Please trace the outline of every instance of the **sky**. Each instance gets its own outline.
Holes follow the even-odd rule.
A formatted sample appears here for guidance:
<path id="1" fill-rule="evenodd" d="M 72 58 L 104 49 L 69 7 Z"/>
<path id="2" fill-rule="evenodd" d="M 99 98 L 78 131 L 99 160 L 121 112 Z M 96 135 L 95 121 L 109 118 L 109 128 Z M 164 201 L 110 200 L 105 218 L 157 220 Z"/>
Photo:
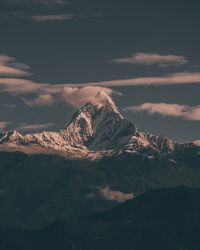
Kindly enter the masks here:
<path id="1" fill-rule="evenodd" d="M 132 121 L 140 130 L 166 136 L 179 142 L 200 140 L 200 32 L 199 28 L 200 18 L 199 10 L 200 6 L 199 1 L 173 0 L 175 1 L 108 0 L 0 0 L 0 131 L 16 129 L 25 134 L 46 130 L 58 130 L 66 127 L 73 113 L 86 102 L 94 100 L 99 92 L 103 91 L 111 95 L 126 119 Z"/>

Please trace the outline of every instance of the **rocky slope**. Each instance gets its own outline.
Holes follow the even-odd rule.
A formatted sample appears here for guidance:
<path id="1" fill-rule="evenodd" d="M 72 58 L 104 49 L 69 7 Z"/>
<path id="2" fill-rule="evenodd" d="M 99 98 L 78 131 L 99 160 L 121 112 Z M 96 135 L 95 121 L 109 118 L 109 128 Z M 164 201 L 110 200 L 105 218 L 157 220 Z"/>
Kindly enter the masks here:
<path id="1" fill-rule="evenodd" d="M 166 189 L 148 192 L 109 211 L 82 219 L 69 222 L 65 221 L 58 221 L 46 228 L 35 231 L 9 230 L 0 234 L 0 248 L 3 250 L 11 250 L 15 249 L 26 250 L 30 249 L 33 250 L 54 249 L 61 250 L 120 250 L 124 249 L 129 250 L 135 249 L 136 250 L 178 250 L 183 249 L 192 250 L 196 250 L 200 249 L 200 241 L 199 237 L 200 229 L 200 189 L 195 189 L 183 187 Z"/>
<path id="2" fill-rule="evenodd" d="M 75 160 L 56 155 L 38 154 L 31 155 L 22 153 L 8 152 L 0 152 L 0 224 L 4 227 L 17 227 L 33 229 L 46 226 L 58 219 L 69 218 L 76 218 L 88 215 L 111 208 L 130 197 L 139 195 L 146 191 L 164 187 L 173 187 L 183 185 L 187 185 L 193 187 L 200 187 L 200 156 L 194 151 L 188 149 L 173 158 L 166 156 L 155 155 L 154 157 L 144 154 L 135 154 L 125 153 L 118 155 L 103 157 L 97 160 L 83 159 Z"/>

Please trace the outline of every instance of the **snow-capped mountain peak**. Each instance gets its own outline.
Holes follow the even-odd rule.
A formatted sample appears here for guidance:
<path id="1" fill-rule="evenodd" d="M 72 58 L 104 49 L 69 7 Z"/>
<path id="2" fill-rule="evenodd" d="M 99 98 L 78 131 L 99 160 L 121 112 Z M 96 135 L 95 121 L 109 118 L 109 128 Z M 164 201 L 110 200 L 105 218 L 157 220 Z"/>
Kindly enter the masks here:
<path id="1" fill-rule="evenodd" d="M 99 155 L 106 154 L 112 152 L 116 153 L 123 152 L 136 153 L 134 152 L 149 154 L 159 153 L 166 154 L 173 152 L 176 143 L 164 137 L 157 136 L 139 131 L 133 123 L 125 119 L 120 113 L 113 100 L 107 93 L 99 92 L 95 99 L 99 101 L 94 101 L 87 103 L 78 110 L 73 116 L 66 128 L 57 132 L 45 132 L 25 135 L 25 137 L 16 131 L 8 132 L 0 136 L 0 149 L 9 147 L 23 151 L 28 148 L 25 152 L 32 150 L 32 148 L 38 152 L 42 149 L 48 152 L 57 152 L 74 157 L 78 156 Z"/>
<path id="2" fill-rule="evenodd" d="M 92 150 L 108 150 L 118 148 L 122 146 L 132 134 L 134 134 L 136 129 L 134 125 L 130 122 L 125 120 L 120 113 L 111 97 L 105 93 L 101 92 L 98 95 L 101 95 L 102 102 L 92 102 L 88 103 L 82 107 L 75 113 L 70 123 L 66 128 L 66 133 L 72 135 L 69 137 L 73 138 L 73 141 L 76 141 L 81 144 L 82 143 Z M 98 96 L 98 100 L 100 99 Z"/>
<path id="3" fill-rule="evenodd" d="M 104 108 L 104 110 L 110 110 L 108 111 L 113 112 L 117 114 L 121 117 L 122 120 L 123 118 L 123 117 L 119 111 L 116 105 L 113 100 L 109 94 L 103 91 L 100 91 L 96 96 L 95 100 L 98 100 L 98 102 L 94 102 L 92 103 L 100 106 L 103 106 Z"/>

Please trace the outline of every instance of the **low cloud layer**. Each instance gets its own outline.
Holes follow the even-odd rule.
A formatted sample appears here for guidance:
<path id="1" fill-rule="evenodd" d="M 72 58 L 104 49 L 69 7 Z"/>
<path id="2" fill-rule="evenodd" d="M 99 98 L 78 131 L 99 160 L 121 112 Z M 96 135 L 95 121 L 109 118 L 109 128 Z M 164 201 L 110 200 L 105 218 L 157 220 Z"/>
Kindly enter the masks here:
<path id="1" fill-rule="evenodd" d="M 157 114 L 159 115 L 171 117 L 178 117 L 183 119 L 186 120 L 200 121 L 200 105 L 193 106 L 185 105 L 174 104 L 160 103 L 143 103 L 145 104 L 134 106 L 132 106 L 124 108 L 125 111 L 128 111 L 136 113 L 141 112 L 145 112 L 151 115 Z"/>
<path id="2" fill-rule="evenodd" d="M 101 197 L 107 200 L 114 201 L 121 203 L 125 202 L 126 201 L 134 198 L 134 197 L 133 193 L 124 193 L 120 191 L 115 190 L 111 190 L 108 186 L 106 187 L 101 188 L 99 192 Z"/>
<path id="3" fill-rule="evenodd" d="M 164 55 L 148 53 L 135 53 L 130 56 L 131 57 L 119 58 L 112 60 L 112 62 L 117 63 L 133 64 L 146 65 L 158 65 L 162 67 L 171 66 L 177 66 L 185 64 L 190 62 L 183 56 L 171 55 Z"/>

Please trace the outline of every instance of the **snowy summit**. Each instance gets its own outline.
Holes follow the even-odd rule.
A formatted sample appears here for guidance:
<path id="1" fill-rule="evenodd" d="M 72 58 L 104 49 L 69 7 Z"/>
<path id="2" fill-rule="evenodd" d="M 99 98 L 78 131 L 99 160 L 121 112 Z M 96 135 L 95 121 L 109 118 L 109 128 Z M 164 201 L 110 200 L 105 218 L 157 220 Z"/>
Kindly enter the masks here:
<path id="1" fill-rule="evenodd" d="M 151 155 L 155 153 L 160 153 L 164 154 L 172 152 L 176 144 L 172 141 L 166 138 L 161 137 L 146 133 L 140 132 L 133 123 L 125 119 L 120 113 L 114 102 L 110 96 L 104 92 L 100 92 L 96 98 L 98 101 L 87 103 L 78 110 L 73 116 L 66 128 L 57 132 L 46 132 L 23 135 L 16 131 L 7 132 L 0 137 L 0 150 L 8 150 L 21 151 L 27 153 L 57 153 L 70 156 L 69 157 L 93 157 L 107 154 L 127 152 L 128 153 L 137 153 L 144 152 Z"/>

